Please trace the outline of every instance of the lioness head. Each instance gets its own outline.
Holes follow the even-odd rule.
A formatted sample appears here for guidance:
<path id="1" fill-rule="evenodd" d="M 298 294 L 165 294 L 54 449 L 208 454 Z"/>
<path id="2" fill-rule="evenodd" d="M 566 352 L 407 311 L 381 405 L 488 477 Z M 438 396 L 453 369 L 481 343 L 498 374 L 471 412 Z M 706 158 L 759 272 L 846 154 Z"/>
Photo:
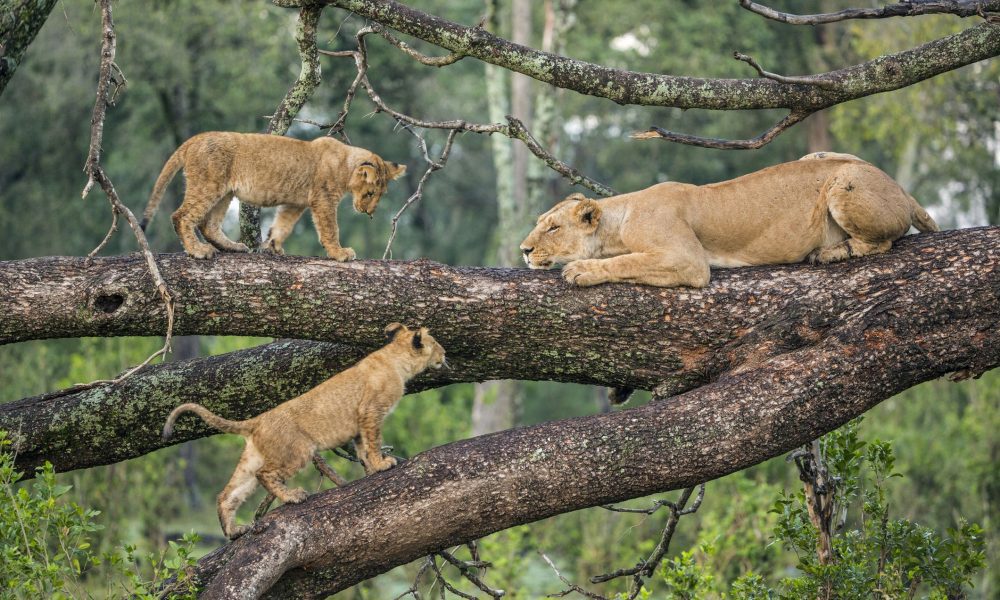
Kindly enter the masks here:
<path id="1" fill-rule="evenodd" d="M 387 339 L 390 344 L 395 344 L 407 355 L 416 361 L 419 369 L 432 368 L 438 369 L 443 366 L 447 367 L 444 348 L 430 335 L 429 331 L 425 326 L 412 330 L 399 323 L 390 323 L 384 330 Z"/>
<path id="2" fill-rule="evenodd" d="M 353 205 L 356 211 L 367 214 L 371 216 L 375 210 L 390 181 L 401 177 L 406 171 L 406 166 L 392 162 L 386 161 L 373 154 L 369 158 L 360 164 L 352 173 L 348 185 L 349 190 L 353 196 Z"/>
<path id="3" fill-rule="evenodd" d="M 520 246 L 526 264 L 533 269 L 545 269 L 557 264 L 563 264 L 576 260 L 589 258 L 593 255 L 597 241 L 596 232 L 601 216 L 601 209 L 597 201 L 585 197 L 581 194 L 574 193 L 539 217 L 536 225 Z"/>

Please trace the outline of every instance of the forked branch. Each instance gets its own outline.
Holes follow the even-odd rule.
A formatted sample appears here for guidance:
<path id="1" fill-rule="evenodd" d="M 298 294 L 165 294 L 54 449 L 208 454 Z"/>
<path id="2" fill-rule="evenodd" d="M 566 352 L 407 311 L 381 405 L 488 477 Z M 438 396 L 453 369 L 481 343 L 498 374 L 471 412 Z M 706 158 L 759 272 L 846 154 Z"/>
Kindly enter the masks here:
<path id="1" fill-rule="evenodd" d="M 1000 0 L 911 0 L 895 3 L 880 7 L 860 8 L 851 8 L 829 13 L 802 15 L 777 11 L 767 6 L 748 0 L 739 0 L 739 5 L 751 12 L 772 20 L 795 25 L 819 25 L 854 19 L 878 19 L 894 17 L 903 17 L 933 14 L 949 14 L 961 17 L 979 16 L 987 19 L 991 18 L 990 13 L 1000 12 Z"/>

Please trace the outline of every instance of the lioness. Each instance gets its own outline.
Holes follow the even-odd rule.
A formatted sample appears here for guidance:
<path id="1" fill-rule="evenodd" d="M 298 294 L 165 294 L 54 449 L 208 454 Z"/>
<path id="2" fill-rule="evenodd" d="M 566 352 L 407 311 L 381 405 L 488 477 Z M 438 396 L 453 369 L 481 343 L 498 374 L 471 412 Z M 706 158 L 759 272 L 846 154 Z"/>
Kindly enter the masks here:
<path id="1" fill-rule="evenodd" d="M 346 370 L 333 376 L 316 387 L 256 417 L 242 421 L 231 421 L 218 416 L 198 404 L 189 403 L 178 406 L 168 416 L 162 433 L 165 440 L 171 436 L 176 419 L 184 412 L 194 412 L 208 424 L 227 433 L 236 433 L 246 438 L 246 446 L 232 477 L 217 499 L 218 513 L 223 532 L 231 540 L 245 533 L 247 526 L 236 527 L 235 518 L 238 508 L 254 490 L 258 481 L 272 494 L 285 503 L 300 503 L 308 496 L 302 488 L 290 489 L 283 483 L 312 459 L 322 472 L 324 463 L 314 458 L 317 451 L 338 447 L 352 440 L 367 474 L 388 469 L 397 464 L 395 459 L 381 454 L 381 429 L 384 418 L 402 397 L 405 383 L 429 367 L 438 368 L 446 364 L 444 348 L 423 328 L 412 331 L 398 323 L 391 323 L 385 330 L 389 343 Z M 335 482 L 339 477 L 324 471 Z"/>
<path id="2" fill-rule="evenodd" d="M 568 282 L 585 287 L 606 282 L 630 282 L 666 287 L 683 286 L 704 287 L 710 280 L 710 267 L 728 267 L 801 262 L 827 263 L 888 251 L 893 241 L 904 235 L 912 224 L 921 232 L 938 231 L 936 223 L 897 183 L 876 167 L 849 154 L 816 153 L 731 180 L 702 186 L 671 182 L 597 201 L 575 193 L 539 217 L 536 226 L 520 245 L 527 266 L 537 270 L 564 263 L 563 276 Z"/>
<path id="3" fill-rule="evenodd" d="M 207 132 L 194 136 L 182 144 L 166 162 L 153 188 L 140 226 L 145 229 L 155 212 L 165 190 L 177 172 L 183 168 L 187 179 L 184 201 L 172 217 L 175 229 L 187 253 L 194 258 L 204 259 L 214 257 L 217 248 L 224 251 L 249 252 L 247 245 L 231 241 L 222 231 L 221 224 L 234 194 L 242 202 L 264 207 L 279 206 L 264 246 L 268 250 L 283 255 L 283 243 L 305 210 L 310 207 L 320 241 L 330 257 L 341 262 L 355 258 L 354 249 L 341 247 L 337 219 L 338 203 L 348 191 L 352 193 L 355 210 L 369 215 L 373 213 L 389 182 L 405 174 L 406 166 L 386 161 L 368 150 L 347 145 L 327 136 L 308 142 L 282 136 L 228 132 Z M 198 227 L 208 244 L 200 241 L 195 233 Z"/>

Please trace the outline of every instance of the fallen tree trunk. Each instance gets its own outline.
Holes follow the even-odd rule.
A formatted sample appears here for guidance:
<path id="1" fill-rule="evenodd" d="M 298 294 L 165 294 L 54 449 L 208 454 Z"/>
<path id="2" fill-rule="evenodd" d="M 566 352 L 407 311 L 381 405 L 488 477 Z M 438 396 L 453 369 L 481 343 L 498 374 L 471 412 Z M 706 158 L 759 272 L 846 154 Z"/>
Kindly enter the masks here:
<path id="1" fill-rule="evenodd" d="M 48 459 L 61 471 L 121 461 L 164 447 L 158 431 L 171 407 L 187 401 L 201 402 L 233 419 L 257 414 L 313 386 L 380 343 L 382 326 L 393 320 L 429 325 L 448 351 L 453 370 L 417 379 L 410 391 L 456 382 L 502 378 L 551 380 L 654 389 L 664 397 L 713 382 L 725 374 L 754 368 L 768 359 L 821 342 L 850 315 L 889 310 L 907 319 L 948 319 L 948 306 L 979 296 L 990 299 L 981 310 L 996 310 L 1000 228 L 979 228 L 906 238 L 890 254 L 824 267 L 799 265 L 715 271 L 711 287 L 700 290 L 607 285 L 584 289 L 567 286 L 555 272 L 454 268 L 432 263 L 378 262 L 343 264 L 321 259 L 230 256 L 214 261 L 194 261 L 179 255 L 162 256 L 163 273 L 178 298 L 178 334 L 232 333 L 324 338 L 339 344 L 288 341 L 216 357 L 149 367 L 118 385 L 76 392 L 51 394 L 0 405 L 0 428 L 13 432 L 18 442 L 18 467 L 29 471 Z M 87 269 L 82 259 L 52 258 L 0 263 L 0 285 L 9 292 L 0 299 L 0 337 L 6 341 L 63 335 L 160 334 L 165 324 L 161 302 L 141 278 L 148 276 L 140 257 L 101 258 Z M 170 443 L 213 434 L 211 430 L 192 418 Z M 938 315 L 928 307 L 945 298 Z"/>

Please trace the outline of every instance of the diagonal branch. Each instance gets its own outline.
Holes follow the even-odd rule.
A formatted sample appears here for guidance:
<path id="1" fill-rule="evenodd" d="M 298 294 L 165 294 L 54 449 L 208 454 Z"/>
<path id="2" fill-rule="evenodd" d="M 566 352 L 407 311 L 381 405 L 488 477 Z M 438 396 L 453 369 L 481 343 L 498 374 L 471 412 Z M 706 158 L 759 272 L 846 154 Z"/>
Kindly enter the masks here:
<path id="1" fill-rule="evenodd" d="M 245 536 L 202 559 L 194 576 L 205 584 L 204 599 L 229 597 L 238 590 L 245 597 L 322 597 L 421 556 L 516 525 L 583 508 L 685 487 L 733 472 L 788 451 L 835 428 L 901 390 L 972 361 L 1000 364 L 1000 322 L 993 289 L 982 288 L 954 304 L 943 298 L 910 301 L 905 297 L 870 296 L 866 307 L 838 314 L 833 329 L 817 343 L 791 350 L 719 377 L 713 383 L 669 399 L 660 397 L 639 409 L 551 422 L 456 442 L 423 452 L 401 466 L 313 496 L 300 505 L 284 506 L 268 515 Z M 969 310 L 987 300 L 992 308 Z M 930 307 L 933 314 L 911 314 Z"/>
<path id="2" fill-rule="evenodd" d="M 852 19 L 876 19 L 934 14 L 948 14 L 961 17 L 980 16 L 985 18 L 988 12 L 1000 12 L 1000 0 L 909 0 L 874 8 L 852 8 L 830 13 L 803 15 L 781 12 L 749 0 L 739 0 L 739 4 L 747 10 L 769 19 L 792 25 L 815 25 L 832 23 Z"/>
<path id="3" fill-rule="evenodd" d="M 808 117 L 813 112 L 801 111 L 793 111 L 773 126 L 755 138 L 740 140 L 732 140 L 716 138 L 709 138 L 668 131 L 655 126 L 644 132 L 638 132 L 631 135 L 632 139 L 660 139 L 700 147 L 720 149 L 758 149 L 768 144 L 784 131 Z"/>

